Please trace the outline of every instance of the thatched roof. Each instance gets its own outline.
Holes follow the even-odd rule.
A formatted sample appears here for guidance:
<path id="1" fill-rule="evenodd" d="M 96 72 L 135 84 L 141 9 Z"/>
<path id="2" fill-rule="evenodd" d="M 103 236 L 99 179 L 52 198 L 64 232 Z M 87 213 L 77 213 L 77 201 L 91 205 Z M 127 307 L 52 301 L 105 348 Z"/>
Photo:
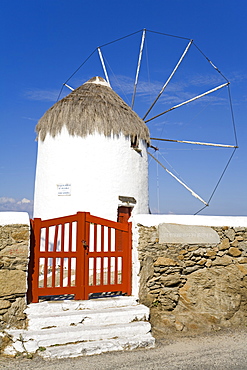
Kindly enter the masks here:
<path id="1" fill-rule="evenodd" d="M 96 132 L 104 134 L 106 136 L 117 135 L 121 133 L 126 136 L 137 137 L 144 140 L 148 143 L 150 142 L 149 131 L 143 120 L 112 90 L 104 79 L 99 77 L 94 77 L 72 92 L 67 96 L 53 105 L 43 116 L 39 121 L 36 127 L 38 138 L 43 141 L 48 133 L 53 137 L 60 133 L 63 126 L 66 126 L 69 134 L 83 137 Z"/>

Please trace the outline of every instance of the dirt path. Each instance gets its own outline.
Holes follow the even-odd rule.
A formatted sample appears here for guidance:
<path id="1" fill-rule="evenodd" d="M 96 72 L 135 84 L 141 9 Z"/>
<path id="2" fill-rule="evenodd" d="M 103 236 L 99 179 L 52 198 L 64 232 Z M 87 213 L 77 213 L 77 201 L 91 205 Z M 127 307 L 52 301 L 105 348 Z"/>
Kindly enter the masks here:
<path id="1" fill-rule="evenodd" d="M 99 355 L 71 359 L 51 360 L 44 360 L 39 357 L 36 357 L 30 360 L 24 358 L 12 359 L 0 358 L 0 369 L 32 369 L 61 370 L 65 369 L 96 370 L 110 369 L 114 370 L 125 369 L 143 369 L 148 370 L 155 369 L 164 369 L 168 370 L 173 369 L 209 369 L 236 370 L 243 369 L 247 369 L 247 327 L 242 330 L 221 332 L 200 336 L 177 338 L 168 338 L 157 341 L 157 348 L 147 350 L 143 349 L 130 352 L 116 352 Z"/>

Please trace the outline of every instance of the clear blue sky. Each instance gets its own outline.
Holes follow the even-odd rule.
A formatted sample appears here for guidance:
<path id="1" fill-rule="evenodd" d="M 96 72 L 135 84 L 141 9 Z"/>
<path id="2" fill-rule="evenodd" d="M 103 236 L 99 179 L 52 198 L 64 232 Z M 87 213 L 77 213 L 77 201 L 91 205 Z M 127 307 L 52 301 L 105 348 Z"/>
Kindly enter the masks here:
<path id="1" fill-rule="evenodd" d="M 143 29 L 179 36 L 191 39 L 231 82 L 231 93 L 239 147 L 208 207 L 201 214 L 247 216 L 247 130 L 246 126 L 247 100 L 246 34 L 247 2 L 241 1 L 156 0 L 94 1 L 72 0 L 2 0 L 0 4 L 1 20 L 1 59 L 0 63 L 1 85 L 0 168 L 0 211 L 17 210 L 27 210 L 31 213 L 33 197 L 37 144 L 35 140 L 35 125 L 47 109 L 54 104 L 62 85 L 96 47 Z M 223 89 L 197 102 L 170 112 L 149 124 L 151 136 L 175 139 L 205 141 L 235 144 L 227 91 Z M 160 149 L 156 157 L 167 167 L 182 178 L 190 187 L 207 201 L 211 194 L 231 154 L 230 149 L 216 149 L 194 146 L 153 142 Z M 187 40 L 166 37 L 148 32 L 143 57 L 143 61 L 134 109 L 142 116 L 168 77 L 187 44 Z M 176 74 L 149 117 L 226 82 L 193 46 L 189 51 Z M 187 214 L 193 214 L 203 206 L 151 159 L 150 164 L 150 204 L 152 212 Z M 131 37 L 102 48 L 114 89 L 128 102 L 131 96 L 141 36 L 141 31 Z M 95 52 L 87 63 L 69 82 L 75 88 L 95 75 L 103 75 L 98 56 Z M 70 92 L 64 88 L 63 94 Z"/>

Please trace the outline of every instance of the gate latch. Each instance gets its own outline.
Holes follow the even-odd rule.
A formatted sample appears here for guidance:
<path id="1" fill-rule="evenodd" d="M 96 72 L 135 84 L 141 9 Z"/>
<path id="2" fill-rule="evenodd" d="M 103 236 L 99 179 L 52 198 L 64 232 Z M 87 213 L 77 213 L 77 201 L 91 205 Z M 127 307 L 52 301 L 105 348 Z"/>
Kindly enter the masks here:
<path id="1" fill-rule="evenodd" d="M 89 251 L 89 247 L 84 239 L 83 241 L 82 239 L 83 248 L 84 246 L 85 251 Z"/>

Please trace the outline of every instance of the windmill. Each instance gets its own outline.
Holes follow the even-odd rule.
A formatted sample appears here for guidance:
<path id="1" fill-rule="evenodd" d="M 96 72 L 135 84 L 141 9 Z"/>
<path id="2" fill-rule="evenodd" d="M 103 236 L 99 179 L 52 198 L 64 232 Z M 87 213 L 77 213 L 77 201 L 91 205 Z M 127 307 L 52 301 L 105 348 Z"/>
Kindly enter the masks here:
<path id="1" fill-rule="evenodd" d="M 229 81 L 214 64 L 191 39 L 143 29 L 95 48 L 89 56 L 63 84 L 59 95 L 58 100 L 64 92 L 64 86 L 72 90 L 79 81 L 74 79 L 80 71 L 84 70 L 89 61 L 96 57 L 100 61 L 99 65 L 107 83 L 120 93 L 132 109 L 136 111 L 140 117 L 149 126 L 151 142 L 148 153 L 151 163 L 155 163 L 167 173 L 203 205 L 196 214 L 208 207 L 214 194 L 220 183 L 226 170 L 229 165 L 238 146 L 230 90 Z M 199 191 L 194 190 L 193 183 L 188 185 L 177 173 L 166 164 L 166 159 L 162 154 L 159 146 L 163 143 L 204 148 L 220 149 L 229 150 L 227 160 L 220 172 L 208 198 L 204 200 Z M 206 102 L 206 106 L 218 105 L 228 99 L 227 118 L 228 130 L 231 123 L 231 132 L 226 139 L 232 136 L 232 143 L 210 140 L 200 140 L 192 138 L 176 137 L 168 137 L 163 133 L 167 123 L 162 121 L 166 116 L 169 122 L 171 115 L 183 109 L 184 121 L 188 121 L 190 107 L 195 108 L 197 103 L 202 101 Z M 186 63 L 191 52 L 195 57 L 196 62 L 186 69 L 196 73 L 186 80 L 186 73 L 184 74 L 185 82 L 190 91 L 187 95 L 176 78 Z M 107 51 L 114 46 L 124 43 L 126 47 L 126 42 L 132 38 L 139 38 L 135 52 L 133 47 L 127 48 L 125 53 Z M 203 72 L 210 68 L 213 77 L 206 76 L 204 82 L 200 74 L 196 75 L 197 61 L 200 58 L 206 61 L 207 68 L 203 67 Z M 135 65 L 132 74 L 132 80 L 127 78 L 124 71 L 129 65 L 128 52 L 132 54 Z M 217 127 L 218 115 L 214 119 L 211 111 L 208 116 L 210 121 L 207 125 L 207 135 Z M 138 95 L 145 98 L 150 89 L 150 99 L 146 104 L 145 112 L 140 112 L 140 105 L 138 101 Z M 158 51 L 158 56 L 156 61 L 159 60 L 162 67 L 158 71 L 157 64 L 153 65 L 156 73 L 150 72 L 152 55 L 156 55 Z M 167 52 L 158 44 L 163 37 L 167 40 L 170 47 Z M 140 78 L 144 69 L 147 75 L 154 74 L 154 83 L 151 78 L 146 80 Z M 200 106 L 195 115 L 195 117 L 206 110 Z M 217 94 L 224 90 L 224 98 L 218 98 Z M 157 122 L 160 128 L 160 132 L 155 132 L 154 128 Z M 156 36 L 159 40 L 152 45 L 148 37 L 153 41 Z M 89 67 L 95 70 L 96 62 L 92 62 Z M 130 83 L 132 83 L 131 99 L 127 100 L 130 93 Z M 226 126 L 221 126 L 221 133 L 223 133 Z M 221 113 L 224 109 L 224 121 L 225 113 L 225 108 L 221 105 Z M 175 40 L 177 44 L 174 49 L 172 45 Z M 114 62 L 117 66 L 117 72 L 113 67 Z M 197 127 L 197 131 L 204 131 Z M 192 91 L 191 86 L 193 87 L 196 92 Z M 157 174 L 157 185 L 159 180 Z M 109 60 L 113 58 L 115 62 Z M 120 59 L 121 63 L 116 61 Z M 155 79 L 156 75 L 160 77 Z M 145 55 L 146 61 L 144 66 Z M 127 93 L 123 89 L 127 89 Z"/>

